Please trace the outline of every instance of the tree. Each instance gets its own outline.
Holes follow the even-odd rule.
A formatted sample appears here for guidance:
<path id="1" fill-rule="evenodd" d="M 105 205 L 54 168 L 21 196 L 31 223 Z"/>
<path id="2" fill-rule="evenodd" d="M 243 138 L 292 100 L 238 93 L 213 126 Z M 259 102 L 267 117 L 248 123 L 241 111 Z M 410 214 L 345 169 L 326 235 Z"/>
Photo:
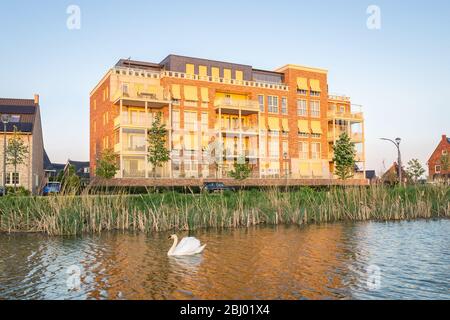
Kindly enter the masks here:
<path id="1" fill-rule="evenodd" d="M 118 165 L 117 164 L 117 156 L 112 149 L 106 149 L 101 153 L 100 158 L 97 163 L 97 167 L 95 172 L 97 176 L 102 177 L 100 178 L 110 179 L 114 177 L 119 169 Z"/>
<path id="2" fill-rule="evenodd" d="M 343 180 L 350 178 L 354 176 L 355 166 L 355 160 L 356 152 L 354 143 L 350 139 L 347 133 L 343 133 L 336 142 L 334 149 L 334 155 L 333 160 L 335 164 L 335 172 L 338 177 Z"/>
<path id="3" fill-rule="evenodd" d="M 8 144 L 6 148 L 6 160 L 7 164 L 13 165 L 14 169 L 14 176 L 18 175 L 17 174 L 17 167 L 20 165 L 25 163 L 25 160 L 29 152 L 27 147 L 24 142 L 18 134 L 17 126 L 14 126 L 14 130 L 12 138 L 9 139 Z M 13 178 L 14 187 L 14 191 L 18 190 L 17 189 L 17 180 Z"/>
<path id="4" fill-rule="evenodd" d="M 406 171 L 409 178 L 413 180 L 414 183 L 417 183 L 418 179 L 425 173 L 425 170 L 420 163 L 418 159 L 412 159 L 407 163 L 407 167 Z"/>
<path id="5" fill-rule="evenodd" d="M 70 164 L 69 164 L 66 170 L 64 171 L 61 183 L 62 187 L 62 188 L 65 192 L 72 193 L 76 193 L 79 189 L 81 185 L 80 177 L 76 175 L 76 170 L 74 166 Z"/>
<path id="6" fill-rule="evenodd" d="M 251 172 L 251 168 L 249 164 L 250 163 L 245 162 L 245 159 L 241 157 L 239 160 L 234 163 L 234 168 L 233 170 L 229 172 L 229 176 L 237 180 L 244 180 L 248 178 L 250 176 Z"/>
<path id="7" fill-rule="evenodd" d="M 158 113 L 148 133 L 148 161 L 152 164 L 152 168 L 153 176 L 156 177 L 156 168 L 161 166 L 165 163 L 170 160 L 170 152 L 166 146 L 166 139 L 168 131 L 167 130 L 164 123 L 161 122 L 161 113 Z"/>

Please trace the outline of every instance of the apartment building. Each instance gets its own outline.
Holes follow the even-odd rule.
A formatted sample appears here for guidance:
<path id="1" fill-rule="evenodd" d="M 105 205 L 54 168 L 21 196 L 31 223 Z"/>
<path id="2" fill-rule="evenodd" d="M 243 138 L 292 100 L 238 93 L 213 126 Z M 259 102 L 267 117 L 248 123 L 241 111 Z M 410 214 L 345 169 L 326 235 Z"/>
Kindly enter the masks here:
<path id="1" fill-rule="evenodd" d="M 248 65 L 173 55 L 169 55 L 159 63 L 121 60 L 107 72 L 90 94 L 90 152 L 91 176 L 95 173 L 96 161 L 104 149 L 113 149 L 117 153 L 120 169 L 116 178 L 147 178 L 152 176 L 152 169 L 147 160 L 147 132 L 159 112 L 168 130 L 167 147 L 171 153 L 170 161 L 161 168 L 156 168 L 157 176 L 169 178 L 226 178 L 237 161 L 245 161 L 251 166 L 253 178 L 302 178 L 331 179 L 334 171 L 332 146 L 342 132 L 346 131 L 357 145 L 357 159 L 360 169 L 364 170 L 364 120 L 361 110 L 355 110 L 348 97 L 328 94 L 327 70 L 288 64 L 274 71 L 256 69 Z"/>
<path id="2" fill-rule="evenodd" d="M 44 153 L 43 138 L 41 122 L 39 100 L 39 95 L 35 95 L 33 99 L 20 99 L 0 98 L 0 113 L 1 117 L 0 126 L 0 177 L 0 181 L 5 181 L 6 187 L 11 187 L 15 184 L 23 187 L 34 194 L 38 194 L 43 186 L 44 182 Z M 16 172 L 12 164 L 6 162 L 6 176 L 3 180 L 4 154 L 4 139 L 6 134 L 6 145 L 13 138 L 15 129 L 18 136 L 23 142 L 27 149 L 26 155 L 23 162 L 17 166 Z"/>

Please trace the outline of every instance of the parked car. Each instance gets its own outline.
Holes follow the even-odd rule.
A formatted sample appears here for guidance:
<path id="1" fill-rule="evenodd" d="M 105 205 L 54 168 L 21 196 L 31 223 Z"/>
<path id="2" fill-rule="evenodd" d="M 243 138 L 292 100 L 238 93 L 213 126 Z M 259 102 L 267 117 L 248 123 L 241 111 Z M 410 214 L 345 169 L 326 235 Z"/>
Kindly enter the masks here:
<path id="1" fill-rule="evenodd" d="M 203 189 L 208 192 L 212 192 L 231 191 L 236 191 L 236 188 L 231 186 L 226 186 L 224 183 L 220 182 L 209 182 L 204 184 Z"/>
<path id="2" fill-rule="evenodd" d="M 48 182 L 45 186 L 43 190 L 43 195 L 46 196 L 52 194 L 56 194 L 60 192 L 61 190 L 61 183 L 59 182 Z"/>

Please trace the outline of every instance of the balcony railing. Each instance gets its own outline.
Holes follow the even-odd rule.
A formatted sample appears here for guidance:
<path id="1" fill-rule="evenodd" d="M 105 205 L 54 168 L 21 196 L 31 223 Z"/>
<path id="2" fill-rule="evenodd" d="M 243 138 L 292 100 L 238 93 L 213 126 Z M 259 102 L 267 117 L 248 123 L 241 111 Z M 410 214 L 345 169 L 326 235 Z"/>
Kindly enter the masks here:
<path id="1" fill-rule="evenodd" d="M 359 121 L 363 120 L 363 113 L 361 112 L 344 112 L 333 110 L 328 110 L 327 114 L 328 116 L 328 118 L 338 118 L 354 120 L 359 120 Z"/>
<path id="2" fill-rule="evenodd" d="M 289 90 L 289 86 L 285 84 L 275 83 L 270 82 L 252 81 L 244 80 L 230 79 L 218 77 L 206 76 L 202 76 L 194 74 L 187 74 L 182 72 L 170 71 L 161 71 L 161 77 L 169 77 L 185 79 L 205 81 L 226 84 L 245 86 L 278 90 L 287 91 Z"/>
<path id="3" fill-rule="evenodd" d="M 146 114 L 144 113 L 133 116 L 126 112 L 125 112 L 120 115 L 114 119 L 114 126 L 117 127 L 121 126 L 142 127 L 147 128 L 151 127 L 152 124 L 154 119 L 152 115 L 150 114 Z M 168 123 L 167 119 L 162 119 L 161 122 L 165 124 L 167 127 Z"/>
<path id="4" fill-rule="evenodd" d="M 217 108 L 223 108 L 234 109 L 239 110 L 237 109 L 252 111 L 258 112 L 259 110 L 259 106 L 257 101 L 249 100 L 238 100 L 227 98 L 223 98 L 215 100 L 214 105 Z"/>
<path id="5" fill-rule="evenodd" d="M 122 171 L 124 179 L 125 178 L 145 178 L 145 171 L 143 170 L 135 170 L 125 169 Z"/>
<path id="6" fill-rule="evenodd" d="M 119 89 L 112 95 L 112 100 L 115 102 L 121 99 L 127 100 L 148 101 L 153 102 L 168 103 L 170 100 L 170 96 L 168 92 L 163 87 L 147 85 L 136 83 L 129 83 L 125 84 L 123 83 L 119 85 Z"/>
<path id="7" fill-rule="evenodd" d="M 350 101 L 350 97 L 348 97 L 344 95 L 333 94 L 329 94 L 328 97 L 329 100 L 344 101 Z"/>

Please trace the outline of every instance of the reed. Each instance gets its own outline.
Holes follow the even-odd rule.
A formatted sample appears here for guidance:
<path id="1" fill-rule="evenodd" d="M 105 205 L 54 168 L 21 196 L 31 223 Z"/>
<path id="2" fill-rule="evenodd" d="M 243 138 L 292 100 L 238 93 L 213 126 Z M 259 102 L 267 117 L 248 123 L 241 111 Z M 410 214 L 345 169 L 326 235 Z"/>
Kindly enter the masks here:
<path id="1" fill-rule="evenodd" d="M 450 216 L 450 192 L 448 187 L 440 186 L 416 186 L 401 188 L 389 188 L 380 186 L 336 188 L 317 190 L 309 188 L 287 191 L 273 188 L 218 194 L 183 194 L 175 192 L 153 193 L 142 195 L 65 195 L 46 197 L 6 197 L 0 200 L 0 232 L 40 232 L 52 235 L 73 235 L 87 233 L 98 233 L 109 230 L 124 230 L 148 232 L 174 230 L 193 230 L 199 228 L 227 228 L 247 227 L 260 224 L 291 224 L 302 225 L 310 223 L 323 223 L 341 221 L 360 221 L 373 220 L 378 221 L 441 218 Z"/>

